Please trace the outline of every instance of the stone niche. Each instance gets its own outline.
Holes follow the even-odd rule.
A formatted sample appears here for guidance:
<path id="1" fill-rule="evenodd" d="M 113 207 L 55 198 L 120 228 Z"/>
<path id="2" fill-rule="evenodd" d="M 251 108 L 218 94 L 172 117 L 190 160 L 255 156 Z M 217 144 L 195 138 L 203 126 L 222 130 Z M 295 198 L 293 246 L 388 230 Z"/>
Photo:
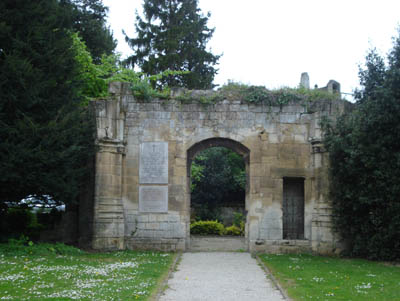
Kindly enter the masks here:
<path id="1" fill-rule="evenodd" d="M 204 105 L 196 103 L 183 103 L 173 99 L 167 101 L 155 99 L 149 102 L 135 100 L 126 84 L 112 83 L 110 87 L 112 99 L 94 101 L 97 123 L 97 138 L 99 149 L 96 159 L 96 174 L 92 247 L 96 249 L 126 249 L 191 250 L 190 227 L 190 168 L 192 160 L 198 152 L 209 147 L 222 146 L 230 148 L 242 156 L 246 164 L 247 182 L 245 203 L 246 223 L 245 246 L 250 251 L 276 252 L 299 251 L 314 251 L 320 253 L 334 253 L 341 249 L 341 242 L 332 230 L 331 204 L 328 198 L 327 155 L 321 143 L 321 133 L 320 122 L 323 117 L 335 118 L 345 110 L 347 102 L 339 99 L 319 100 L 312 103 L 290 102 L 286 105 L 276 106 L 251 104 L 237 100 L 224 100 L 212 105 Z"/>

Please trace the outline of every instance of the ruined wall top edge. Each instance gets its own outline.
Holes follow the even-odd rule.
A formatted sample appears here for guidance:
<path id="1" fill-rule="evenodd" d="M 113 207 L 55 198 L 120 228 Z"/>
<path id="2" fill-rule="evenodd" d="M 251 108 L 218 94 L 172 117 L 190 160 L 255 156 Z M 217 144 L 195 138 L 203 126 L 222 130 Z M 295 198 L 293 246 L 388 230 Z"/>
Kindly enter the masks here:
<path id="1" fill-rule="evenodd" d="M 209 107 L 225 105 L 227 104 L 246 105 L 254 107 L 281 107 L 296 106 L 307 107 L 306 111 L 319 112 L 332 111 L 332 107 L 336 107 L 342 113 L 346 111 L 351 110 L 352 104 L 348 101 L 339 97 L 326 99 L 325 98 L 317 99 L 311 101 L 306 98 L 289 100 L 285 103 L 270 103 L 262 102 L 258 103 L 250 102 L 233 97 L 224 97 L 214 103 L 209 103 L 207 104 L 201 103 L 195 98 L 204 97 L 211 97 L 217 95 L 219 91 L 209 90 L 186 90 L 182 88 L 173 89 L 170 99 L 161 99 L 155 98 L 146 101 L 144 100 L 136 99 L 132 94 L 130 83 L 122 82 L 111 82 L 109 85 L 109 90 L 110 96 L 106 99 L 95 100 L 93 104 L 97 107 L 100 106 L 104 106 L 105 102 L 122 100 L 123 103 L 154 104 L 164 104 L 186 106 L 190 105 L 192 106 L 201 107 L 201 111 L 210 109 Z M 188 92 L 188 98 L 183 102 L 178 99 L 184 91 Z M 191 102 L 190 97 L 194 97 Z"/>

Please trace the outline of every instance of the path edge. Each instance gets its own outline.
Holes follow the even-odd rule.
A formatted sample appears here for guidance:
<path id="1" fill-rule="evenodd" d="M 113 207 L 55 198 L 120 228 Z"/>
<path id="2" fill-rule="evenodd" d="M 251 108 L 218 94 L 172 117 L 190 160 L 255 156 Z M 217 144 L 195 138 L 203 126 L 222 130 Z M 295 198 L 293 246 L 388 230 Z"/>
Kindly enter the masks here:
<path id="1" fill-rule="evenodd" d="M 156 301 L 160 299 L 164 292 L 168 283 L 169 279 L 172 278 L 172 274 L 175 272 L 177 267 L 181 260 L 182 254 L 182 252 L 178 252 L 175 256 L 174 260 L 168 271 L 168 273 L 163 278 L 161 282 L 160 282 L 156 291 L 156 293 L 153 293 L 148 300 L 152 301 Z"/>
<path id="2" fill-rule="evenodd" d="M 292 301 L 292 299 L 288 296 L 286 292 L 279 283 L 278 281 L 271 272 L 261 259 L 260 259 L 258 254 L 254 254 L 255 257 L 257 261 L 260 265 L 264 271 L 270 278 L 275 286 L 281 293 L 284 298 L 289 301 Z"/>

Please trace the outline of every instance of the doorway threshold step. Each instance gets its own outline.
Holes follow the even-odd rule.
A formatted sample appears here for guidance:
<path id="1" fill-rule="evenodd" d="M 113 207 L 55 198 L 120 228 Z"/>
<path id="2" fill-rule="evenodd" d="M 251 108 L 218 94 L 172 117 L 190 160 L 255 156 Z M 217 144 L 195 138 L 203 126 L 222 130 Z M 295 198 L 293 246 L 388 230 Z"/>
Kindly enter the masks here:
<path id="1" fill-rule="evenodd" d="M 190 236 L 190 251 L 247 251 L 248 247 L 246 243 L 246 237 L 219 236 Z"/>

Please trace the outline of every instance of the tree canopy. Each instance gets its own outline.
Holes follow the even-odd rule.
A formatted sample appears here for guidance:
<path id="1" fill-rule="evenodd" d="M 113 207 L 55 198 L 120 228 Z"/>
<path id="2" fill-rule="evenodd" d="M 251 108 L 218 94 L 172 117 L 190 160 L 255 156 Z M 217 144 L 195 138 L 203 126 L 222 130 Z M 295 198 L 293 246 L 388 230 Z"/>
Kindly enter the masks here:
<path id="1" fill-rule="evenodd" d="M 100 63 L 102 55 L 109 55 L 113 53 L 116 47 L 117 43 L 113 36 L 111 31 L 106 23 L 106 19 L 108 8 L 103 5 L 102 0 L 69 0 L 63 5 L 71 6 L 73 22 L 72 27 L 74 31 L 79 33 L 85 43 L 88 50 L 91 54 L 93 60 L 96 64 Z"/>
<path id="2" fill-rule="evenodd" d="M 29 196 L 41 198 L 45 201 L 50 197 L 57 201 L 68 204 L 76 201 L 80 188 L 84 185 L 87 172 L 87 163 L 94 151 L 94 126 L 86 108 L 82 107 L 82 83 L 79 78 L 80 67 L 76 59 L 77 54 L 71 34 L 73 27 L 71 7 L 62 5 L 56 0 L 27 1 L 23 0 L 5 0 L 0 2 L 0 149 L 0 202 L 17 202 Z"/>
<path id="3" fill-rule="evenodd" d="M 331 185 L 330 189 L 333 200 L 333 206 L 336 228 L 349 245 L 350 254 L 375 259 L 382 259 L 391 260 L 400 258 L 400 181 L 400 113 L 400 36 L 394 40 L 393 48 L 387 58 L 388 64 L 374 49 L 367 55 L 365 67 L 360 69 L 359 75 L 362 89 L 356 92 L 356 103 L 353 111 L 341 117 L 335 125 L 326 125 L 325 143 L 329 152 L 331 165 L 330 169 Z"/>
<path id="4" fill-rule="evenodd" d="M 219 219 L 219 208 L 224 206 L 241 205 L 244 207 L 246 178 L 245 171 L 245 164 L 243 158 L 239 155 L 231 150 L 223 147 L 214 147 L 203 151 L 196 156 L 191 167 L 191 204 L 195 210 L 198 218 L 204 220 L 208 220 Z"/>
<path id="5" fill-rule="evenodd" d="M 206 49 L 206 45 L 215 31 L 207 27 L 207 23 L 210 13 L 205 16 L 200 12 L 197 0 L 144 0 L 143 7 L 143 13 L 144 17 L 136 16 L 136 29 L 137 35 L 134 39 L 125 35 L 126 41 L 135 53 L 125 61 L 133 67 L 138 66 L 147 75 L 156 74 L 166 70 L 185 71 L 190 71 L 190 74 L 172 75 L 162 80 L 161 84 L 167 84 L 172 87 L 177 86 L 193 89 L 208 89 L 213 87 L 212 83 L 217 71 L 214 67 L 218 61 L 221 55 L 214 55 Z"/>

